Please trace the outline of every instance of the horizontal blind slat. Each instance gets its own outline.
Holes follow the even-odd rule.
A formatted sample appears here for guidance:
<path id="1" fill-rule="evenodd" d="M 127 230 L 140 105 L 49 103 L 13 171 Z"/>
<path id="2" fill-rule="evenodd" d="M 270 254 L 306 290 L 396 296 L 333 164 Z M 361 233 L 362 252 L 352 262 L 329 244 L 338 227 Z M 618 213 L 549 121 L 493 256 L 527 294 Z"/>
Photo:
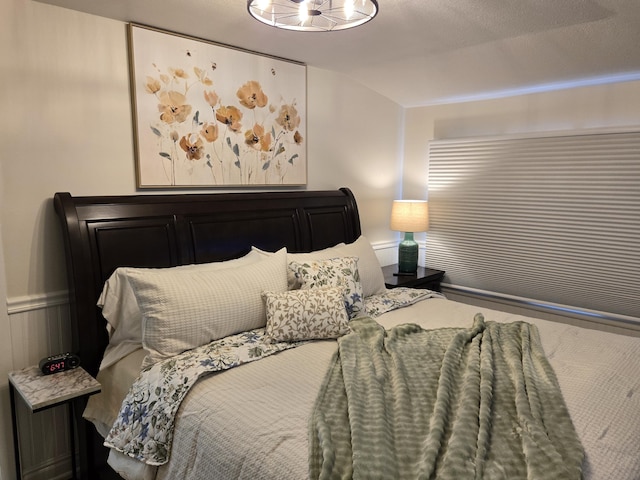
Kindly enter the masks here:
<path id="1" fill-rule="evenodd" d="M 640 132 L 611 133 L 445 140 L 431 141 L 429 147 L 429 185 L 430 229 L 427 236 L 426 262 L 430 266 L 447 270 L 448 283 L 560 304 L 640 318 Z"/>

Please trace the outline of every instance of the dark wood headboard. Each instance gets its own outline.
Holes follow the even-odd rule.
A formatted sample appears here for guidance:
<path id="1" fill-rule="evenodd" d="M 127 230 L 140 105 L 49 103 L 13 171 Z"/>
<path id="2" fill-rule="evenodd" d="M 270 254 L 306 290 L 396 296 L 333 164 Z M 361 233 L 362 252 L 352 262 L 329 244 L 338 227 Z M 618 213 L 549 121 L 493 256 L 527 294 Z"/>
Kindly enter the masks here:
<path id="1" fill-rule="evenodd" d="M 95 376 L 108 341 L 106 323 L 96 303 L 105 282 L 118 266 L 163 267 L 228 260 L 248 253 L 252 246 L 271 251 L 284 247 L 293 252 L 306 252 L 326 248 L 341 242 L 352 243 L 362 234 L 355 197 L 348 188 L 333 191 L 308 191 L 241 193 L 114 196 L 92 196 L 74 197 L 68 193 L 55 193 L 54 206 L 62 225 L 67 266 L 73 349 L 80 357 L 83 368 Z M 80 429 L 81 471 L 90 473 L 89 478 L 101 478 L 105 467 L 107 450 L 92 425 L 85 421 Z"/>
<path id="2" fill-rule="evenodd" d="M 361 233 L 358 211 L 354 196 L 348 188 L 333 191 L 313 191 L 200 194 L 75 197 L 68 193 L 56 193 L 54 199 L 55 209 L 62 224 L 66 254 L 72 325 L 72 342 L 74 351 L 79 354 L 84 368 L 93 375 L 97 374 L 100 361 L 108 340 L 104 320 L 96 303 L 104 283 L 118 266 L 162 267 L 227 260 L 247 254 L 252 246 L 271 251 L 284 247 L 293 252 L 307 252 L 332 246 L 339 242 L 352 243 Z"/>

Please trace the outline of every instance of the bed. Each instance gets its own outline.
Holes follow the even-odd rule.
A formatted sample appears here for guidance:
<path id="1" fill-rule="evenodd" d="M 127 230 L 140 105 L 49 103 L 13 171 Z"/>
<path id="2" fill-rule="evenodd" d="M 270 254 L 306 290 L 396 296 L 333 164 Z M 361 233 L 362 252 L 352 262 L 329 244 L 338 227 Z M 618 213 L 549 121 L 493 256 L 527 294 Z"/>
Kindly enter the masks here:
<path id="1" fill-rule="evenodd" d="M 86 369 L 100 380 L 104 391 L 90 400 L 80 424 L 81 468 L 86 479 L 118 471 L 123 478 L 137 479 L 202 478 L 310 478 L 310 425 L 318 412 L 319 391 L 326 392 L 327 372 L 335 363 L 337 350 L 347 343 L 329 337 L 352 338 L 342 330 L 327 335 L 327 339 L 295 342 L 284 327 L 269 322 L 264 334 L 273 335 L 273 351 L 259 359 L 252 358 L 235 368 L 208 370 L 191 385 L 176 409 L 170 453 L 158 461 L 141 462 L 102 443 L 113 444 L 112 428 L 143 365 L 151 368 L 173 362 L 172 356 L 204 335 L 217 341 L 216 348 L 225 348 L 256 325 L 242 323 L 254 313 L 243 311 L 238 324 L 186 337 L 174 329 L 176 322 L 161 309 L 155 312 L 165 323 L 157 338 L 140 349 L 138 330 L 114 349 L 112 317 L 129 315 L 118 302 L 113 309 L 96 306 L 118 274 L 131 275 L 137 297 L 147 301 L 143 314 L 150 315 L 156 298 L 148 292 L 148 278 L 164 283 L 166 271 L 179 272 L 182 294 L 197 292 L 203 282 L 214 282 L 219 309 L 234 317 L 239 309 L 226 289 L 240 282 L 246 292 L 263 289 L 260 299 L 269 316 L 272 306 L 296 293 L 293 284 L 306 274 L 310 265 L 338 262 L 339 270 L 357 270 L 360 301 L 349 302 L 328 286 L 304 293 L 346 300 L 347 323 L 355 331 L 360 324 L 348 318 L 370 316 L 383 328 L 382 336 L 414 323 L 421 334 L 447 334 L 471 328 L 480 312 L 489 326 L 534 325 L 533 338 L 537 335 L 562 397 L 546 403 L 566 407 L 570 420 L 564 431 L 573 429 L 579 440 L 582 477 L 589 479 L 640 479 L 640 339 L 509 314 L 450 301 L 435 292 L 398 290 L 395 296 L 386 290 L 376 255 L 361 231 L 356 201 L 350 190 L 316 191 L 79 197 L 57 192 L 53 201 L 61 222 L 66 252 L 74 348 Z M 340 319 L 337 327 L 344 329 L 343 311 L 329 315 Z M 266 294 L 261 278 L 269 282 Z M 147 322 L 146 339 L 152 337 Z M 206 279 L 189 284 L 194 277 Z M 343 263 L 355 257 L 356 263 Z"/>

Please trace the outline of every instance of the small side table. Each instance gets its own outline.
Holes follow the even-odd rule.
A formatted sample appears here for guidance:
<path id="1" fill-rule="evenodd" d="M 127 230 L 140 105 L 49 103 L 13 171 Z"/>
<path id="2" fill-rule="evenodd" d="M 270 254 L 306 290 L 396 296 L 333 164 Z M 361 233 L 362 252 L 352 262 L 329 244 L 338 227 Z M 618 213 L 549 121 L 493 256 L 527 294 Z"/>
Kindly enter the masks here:
<path id="1" fill-rule="evenodd" d="M 445 273 L 445 271 L 422 267 L 418 266 L 416 274 L 412 275 L 394 275 L 398 270 L 398 264 L 382 267 L 386 287 L 391 288 L 404 287 L 426 289 L 441 292 L 440 284 Z"/>
<path id="2" fill-rule="evenodd" d="M 68 407 L 72 465 L 72 478 L 76 480 L 75 427 L 74 400 L 97 393 L 101 390 L 100 383 L 96 380 L 81 367 L 70 370 L 49 375 L 43 375 L 37 366 L 27 367 L 27 368 L 9 373 L 10 398 L 12 418 L 16 470 L 17 478 L 22 479 L 20 447 L 17 424 L 17 416 L 15 398 L 16 390 L 24 402 L 33 413 L 66 403 Z"/>

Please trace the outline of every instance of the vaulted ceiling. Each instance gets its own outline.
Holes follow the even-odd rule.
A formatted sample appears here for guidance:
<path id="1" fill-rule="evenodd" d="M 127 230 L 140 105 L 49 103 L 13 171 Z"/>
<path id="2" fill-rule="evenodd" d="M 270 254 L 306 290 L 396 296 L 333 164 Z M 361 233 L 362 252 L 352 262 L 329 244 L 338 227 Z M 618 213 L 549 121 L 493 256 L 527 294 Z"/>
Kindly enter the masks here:
<path id="1" fill-rule="evenodd" d="M 354 29 L 333 32 L 311 33 L 279 30 L 262 24 L 249 16 L 245 0 L 38 0 L 43 2 L 123 21 L 138 23 L 302 62 L 308 65 L 342 73 L 403 106 L 408 107 L 496 97 L 571 86 L 640 79 L 640 0 L 379 0 L 379 14 L 370 22 Z"/>

